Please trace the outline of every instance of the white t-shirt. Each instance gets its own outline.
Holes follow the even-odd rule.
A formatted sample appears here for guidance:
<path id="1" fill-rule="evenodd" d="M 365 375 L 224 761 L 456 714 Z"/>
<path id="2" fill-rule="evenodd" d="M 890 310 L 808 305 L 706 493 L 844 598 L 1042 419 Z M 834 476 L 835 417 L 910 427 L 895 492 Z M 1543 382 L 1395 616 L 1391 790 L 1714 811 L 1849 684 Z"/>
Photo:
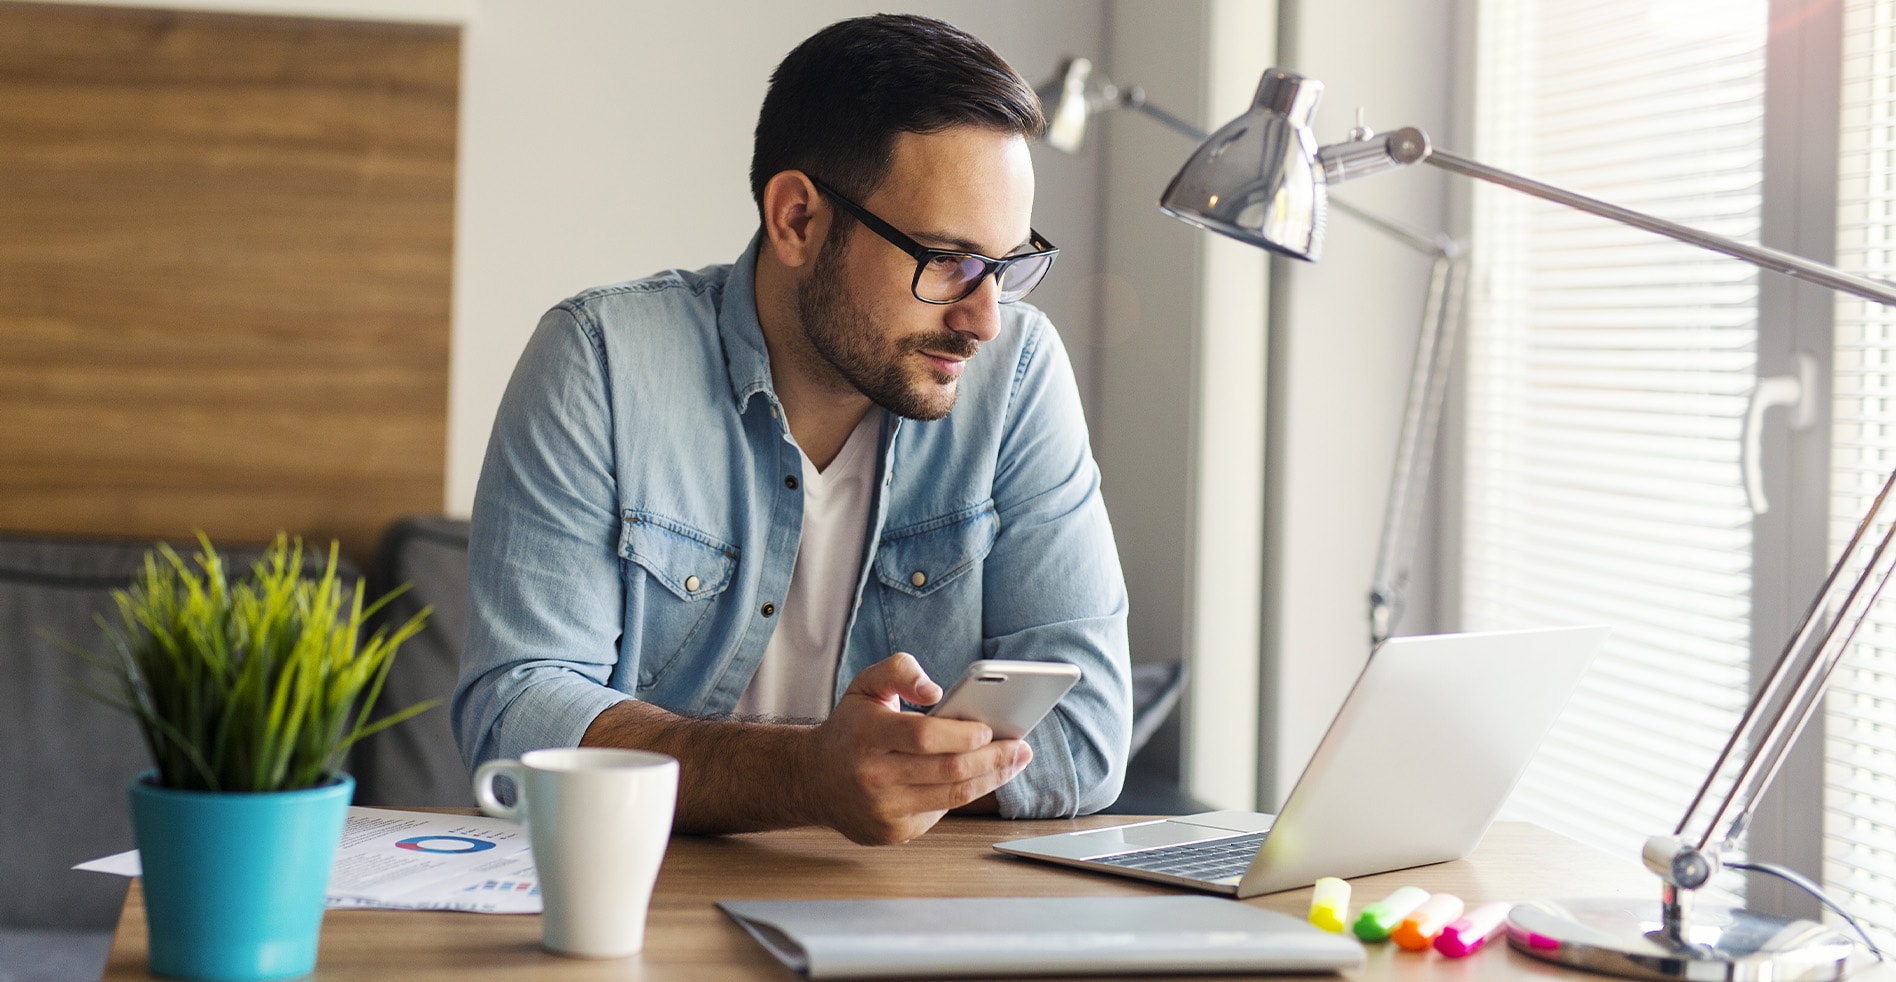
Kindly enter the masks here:
<path id="1" fill-rule="evenodd" d="M 801 539 L 787 593 L 779 608 L 779 618 L 758 669 L 736 708 L 737 714 L 810 719 L 825 719 L 832 708 L 836 673 L 840 662 L 845 629 L 852 610 L 875 488 L 878 434 L 883 413 L 874 410 L 866 414 L 827 468 L 820 471 L 802 454 L 801 487 L 804 498 Z"/>

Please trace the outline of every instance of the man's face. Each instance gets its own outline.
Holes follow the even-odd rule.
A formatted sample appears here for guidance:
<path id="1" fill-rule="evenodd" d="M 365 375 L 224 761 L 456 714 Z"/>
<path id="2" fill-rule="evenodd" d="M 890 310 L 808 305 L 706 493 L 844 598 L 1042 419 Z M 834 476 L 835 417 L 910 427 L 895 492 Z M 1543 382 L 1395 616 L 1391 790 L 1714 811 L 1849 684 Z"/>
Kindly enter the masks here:
<path id="1" fill-rule="evenodd" d="M 1000 317 L 991 276 L 969 297 L 949 306 L 923 303 L 911 293 L 916 261 L 866 227 L 854 222 L 838 236 L 827 237 L 810 275 L 797 285 L 796 305 L 803 332 L 822 364 L 814 367 L 899 415 L 918 420 L 940 419 L 953 408 L 965 362 L 999 330 Z M 859 204 L 926 246 L 1004 257 L 1023 248 L 1029 237 L 1034 184 L 1030 158 L 1022 137 L 964 126 L 935 134 L 902 134 L 897 140 L 891 170 L 879 189 Z"/>

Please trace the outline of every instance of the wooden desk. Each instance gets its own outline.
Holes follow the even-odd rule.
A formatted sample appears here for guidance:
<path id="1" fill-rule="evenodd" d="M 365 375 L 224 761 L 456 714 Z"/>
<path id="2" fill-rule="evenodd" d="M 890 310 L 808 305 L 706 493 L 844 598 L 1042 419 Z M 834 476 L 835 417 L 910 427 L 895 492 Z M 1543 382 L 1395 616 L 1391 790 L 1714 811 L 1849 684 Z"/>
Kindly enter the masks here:
<path id="1" fill-rule="evenodd" d="M 1012 822 L 994 819 L 948 819 L 916 841 L 899 847 L 865 848 L 829 831 L 809 829 L 714 838 L 675 837 L 669 846 L 649 915 L 645 951 L 633 958 L 605 961 L 573 960 L 546 954 L 538 946 L 541 928 L 538 916 L 382 911 L 329 911 L 325 918 L 316 980 L 639 979 L 796 979 L 711 904 L 727 899 L 953 896 L 1098 896 L 1178 893 L 1157 885 L 1005 857 L 989 849 L 992 842 L 1128 821 L 1122 817 L 1097 816 L 1069 821 Z M 1656 880 L 1633 862 L 1608 855 L 1534 826 L 1499 822 L 1469 860 L 1353 880 L 1353 907 L 1381 897 L 1404 884 L 1453 893 L 1470 902 L 1573 896 L 1655 896 Z M 1498 938 L 1488 950 L 1461 961 L 1371 944 L 1367 966 L 1346 977 L 1369 980 L 1474 980 L 1535 977 L 1602 978 L 1569 972 L 1519 955 Z M 128 895 L 104 978 L 147 979 L 145 908 L 136 882 Z M 1246 901 L 1301 916 L 1307 911 L 1310 891 L 1305 888 Z"/>

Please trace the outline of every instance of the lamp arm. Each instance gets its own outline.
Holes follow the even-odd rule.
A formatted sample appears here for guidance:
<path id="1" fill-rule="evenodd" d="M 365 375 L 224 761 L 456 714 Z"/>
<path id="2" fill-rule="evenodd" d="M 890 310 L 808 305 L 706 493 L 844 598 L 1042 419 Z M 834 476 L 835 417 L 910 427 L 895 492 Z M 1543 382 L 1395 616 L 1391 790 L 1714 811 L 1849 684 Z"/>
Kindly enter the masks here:
<path id="1" fill-rule="evenodd" d="M 1774 667 L 1757 692 L 1671 837 L 1657 836 L 1646 847 L 1646 864 L 1676 889 L 1697 890 L 1718 871 L 1718 854 L 1743 833 L 1758 799 L 1772 781 L 1794 741 L 1814 713 L 1831 676 L 1896 565 L 1896 474 L 1893 470 Z M 1664 236 L 1887 306 L 1896 306 L 1896 284 L 1857 275 L 1795 255 L 1726 238 L 1589 197 L 1431 147 L 1424 132 L 1411 128 L 1322 149 L 1318 155 L 1330 184 L 1422 161 L 1441 168 Z"/>
<path id="2" fill-rule="evenodd" d="M 1354 206 L 1338 198 L 1328 197 L 1329 206 L 1400 241 L 1418 251 L 1457 260 L 1462 252 L 1461 245 L 1445 233 L 1428 234 L 1390 219 L 1384 218 Z"/>
<path id="3" fill-rule="evenodd" d="M 1119 103 L 1122 107 L 1136 110 L 1195 141 L 1203 141 L 1208 135 L 1203 129 L 1159 106 L 1149 103 L 1142 87 L 1135 85 L 1127 88 L 1120 93 Z"/>
<path id="4" fill-rule="evenodd" d="M 1896 474 L 1894 470 L 1855 530 L 1842 556 L 1827 576 L 1825 584 L 1754 699 L 1673 834 L 1714 856 L 1742 833 L 1759 796 L 1770 785 L 1794 741 L 1816 709 L 1832 675 L 1896 566 L 1896 521 Z M 1716 787 L 1729 779 L 1729 788 L 1716 808 L 1708 807 Z"/>
<path id="5" fill-rule="evenodd" d="M 1452 353 L 1460 323 L 1460 306 L 1467 270 L 1453 241 L 1444 237 L 1445 245 L 1436 253 L 1418 333 L 1396 459 L 1369 598 L 1372 647 L 1391 636 L 1404 609 L 1409 578 L 1407 565 L 1419 520 L 1419 506 L 1430 475 L 1441 409 L 1452 364 Z M 1402 238 L 1406 230 L 1391 226 L 1387 231 Z M 1333 199 L 1331 205 L 1348 207 Z M 1366 216 L 1374 224 L 1381 220 Z"/>
<path id="6" fill-rule="evenodd" d="M 1749 262 L 1757 267 L 1785 274 L 1886 305 L 1896 305 L 1896 285 L 1845 272 L 1837 268 L 1781 251 L 1737 241 L 1612 204 L 1534 180 L 1445 151 L 1430 149 L 1422 136 L 1423 160 L 1434 166 L 1511 189 Z M 1419 135 L 1419 131 L 1403 130 L 1389 135 L 1392 141 L 1410 132 Z"/>
<path id="7" fill-rule="evenodd" d="M 1328 197 L 1329 206 L 1418 251 L 1434 255 L 1430 283 L 1421 316 L 1399 440 L 1369 594 L 1370 640 L 1372 647 L 1391 637 L 1405 607 L 1414 535 L 1437 444 L 1438 422 L 1452 364 L 1452 352 L 1460 324 L 1460 304 L 1466 277 L 1462 246 L 1446 233 L 1429 234 L 1360 209 L 1337 197 Z"/>

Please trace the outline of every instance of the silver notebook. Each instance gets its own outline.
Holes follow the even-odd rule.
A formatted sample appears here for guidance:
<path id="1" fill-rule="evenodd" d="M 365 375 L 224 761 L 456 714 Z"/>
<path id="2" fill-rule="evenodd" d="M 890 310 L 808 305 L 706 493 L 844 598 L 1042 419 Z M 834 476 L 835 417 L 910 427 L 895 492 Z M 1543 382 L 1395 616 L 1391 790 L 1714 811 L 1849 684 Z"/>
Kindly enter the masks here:
<path id="1" fill-rule="evenodd" d="M 1246 898 L 1306 886 L 1325 876 L 1352 877 L 1458 859 L 1473 851 L 1510 794 L 1610 629 L 1603 627 L 1566 628 L 1395 638 L 1377 646 L 1278 815 L 1224 811 L 997 843 L 994 848 L 1007 854 Z"/>
<path id="2" fill-rule="evenodd" d="M 790 970 L 811 978 L 967 978 L 988 976 L 1137 975 L 1338 971 L 1363 965 L 1366 951 L 1355 939 L 1329 933 L 1282 913 L 1203 897 L 1151 896 L 1143 897 L 1011 897 L 721 901 L 717 905 Z"/>

